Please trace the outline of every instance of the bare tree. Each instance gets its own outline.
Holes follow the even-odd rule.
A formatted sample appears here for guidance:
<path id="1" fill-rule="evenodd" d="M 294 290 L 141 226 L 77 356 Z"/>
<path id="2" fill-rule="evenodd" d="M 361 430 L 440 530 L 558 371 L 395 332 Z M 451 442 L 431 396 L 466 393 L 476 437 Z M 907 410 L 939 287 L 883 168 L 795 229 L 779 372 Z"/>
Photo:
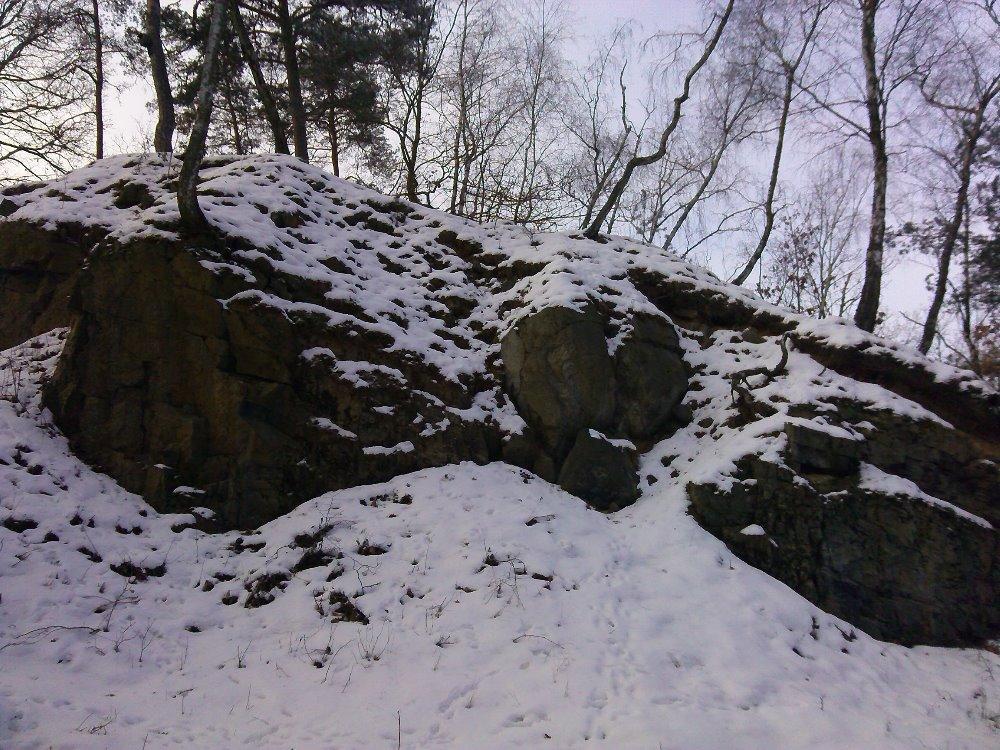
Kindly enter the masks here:
<path id="1" fill-rule="evenodd" d="M 563 118 L 562 127 L 571 138 L 570 156 L 562 167 L 564 191 L 580 219 L 579 227 L 584 230 L 589 226 L 599 203 L 606 198 L 609 187 L 621 164 L 636 153 L 650 110 L 647 105 L 642 123 L 636 125 L 629 114 L 630 104 L 626 82 L 628 63 L 623 48 L 632 46 L 629 25 L 622 25 L 615 28 L 598 46 L 585 66 L 577 71 L 570 83 L 571 101 Z"/>
<path id="2" fill-rule="evenodd" d="M 857 301 L 864 259 L 859 246 L 862 206 L 866 191 L 859 179 L 860 163 L 843 152 L 835 152 L 816 168 L 814 174 L 778 223 L 777 243 L 756 286 L 762 296 L 797 312 L 817 317 L 844 316 Z"/>
<path id="3" fill-rule="evenodd" d="M 871 145 L 874 180 L 869 238 L 866 254 L 865 280 L 855 317 L 855 323 L 864 330 L 873 331 L 877 321 L 880 298 L 883 267 L 888 179 L 888 159 L 886 125 L 886 101 L 884 80 L 879 74 L 876 45 L 876 17 L 880 4 L 879 0 L 860 0 L 861 12 L 861 52 L 865 74 L 865 90 L 864 101 L 867 114 L 867 128 L 865 132 Z"/>
<path id="4" fill-rule="evenodd" d="M 779 116 L 775 131 L 775 142 L 766 194 L 763 202 L 764 224 L 756 246 L 742 270 L 732 281 L 737 284 L 745 283 L 767 247 L 777 214 L 776 196 L 791 106 L 796 95 L 795 82 L 800 70 L 808 61 L 823 16 L 833 0 L 812 0 L 804 5 L 795 0 L 763 0 L 751 6 L 747 12 L 738 17 L 748 28 L 749 41 L 760 50 L 759 64 L 775 68 L 769 71 L 780 83 Z M 789 24 L 790 17 L 796 20 L 796 24 Z"/>
<path id="5" fill-rule="evenodd" d="M 698 206 L 719 194 L 728 192 L 734 186 L 731 182 L 716 190 L 714 185 L 723 159 L 733 148 L 757 135 L 757 123 L 766 99 L 757 66 L 744 66 L 742 59 L 731 59 L 711 76 L 708 95 L 702 103 L 700 122 L 702 137 L 708 144 L 707 153 L 696 171 L 693 188 L 677 207 L 676 215 L 662 243 L 663 249 L 674 250 L 675 240 Z"/>
<path id="6" fill-rule="evenodd" d="M 929 352 L 935 340 L 939 317 L 947 293 L 951 260 L 961 231 L 963 218 L 968 214 L 969 188 L 985 118 L 1000 94 L 1000 24 L 989 0 L 982 0 L 979 6 L 944 7 L 935 33 L 938 38 L 932 57 L 925 62 L 925 72 L 920 81 L 920 90 L 925 100 L 949 125 L 956 138 L 954 148 L 943 153 L 954 173 L 954 198 L 950 215 L 944 223 L 938 251 L 938 268 L 932 301 L 925 320 L 918 348 L 924 354 Z"/>
<path id="7" fill-rule="evenodd" d="M 557 160 L 559 139 L 555 131 L 563 97 L 563 65 L 560 55 L 561 35 L 566 25 L 566 10 L 559 0 L 539 0 L 523 15 L 519 31 L 520 49 L 526 63 L 522 79 L 518 83 L 520 97 L 525 101 L 519 126 L 522 136 L 514 146 L 520 153 L 519 175 L 514 176 L 511 194 L 511 220 L 517 223 L 543 226 L 552 224 L 560 217 L 553 214 L 553 208 L 559 192 L 558 178 L 549 164 Z"/>
<path id="8" fill-rule="evenodd" d="M 197 185 L 199 169 L 205 154 L 216 86 L 216 69 L 221 38 L 226 25 L 228 0 L 213 0 L 210 25 L 204 53 L 200 85 L 197 97 L 196 112 L 178 181 L 178 204 L 183 225 L 193 236 L 212 237 L 213 229 L 198 204 Z"/>
<path id="9" fill-rule="evenodd" d="M 387 61 L 386 69 L 388 84 L 383 89 L 386 100 L 383 110 L 385 114 L 384 126 L 396 137 L 403 168 L 403 192 L 410 201 L 420 202 L 420 174 L 423 163 L 422 153 L 427 133 L 425 118 L 431 88 L 437 77 L 441 63 L 458 18 L 458 14 L 443 14 L 441 0 L 432 0 L 418 10 L 414 23 L 416 42 L 412 58 L 402 55 Z M 424 202 L 430 203 L 429 190 L 424 190 Z"/>
<path id="10" fill-rule="evenodd" d="M 681 93 L 675 98 L 672 116 L 666 127 L 662 131 L 657 149 L 651 153 L 633 156 L 626 164 L 622 174 L 612 188 L 609 195 L 584 233 L 589 239 L 596 239 L 611 213 L 616 207 L 629 183 L 633 173 L 637 169 L 660 161 L 666 153 L 669 140 L 681 120 L 683 104 L 689 99 L 692 81 L 711 56 L 719 42 L 733 9 L 734 0 L 729 0 L 721 14 L 715 14 L 709 27 L 715 27 L 702 53 L 685 75 Z"/>
<path id="11" fill-rule="evenodd" d="M 511 23 L 503 8 L 482 0 L 459 0 L 453 46 L 444 57 L 438 79 L 438 116 L 442 124 L 438 161 L 445 181 L 448 211 L 482 221 L 494 220 L 502 217 L 510 203 L 510 179 L 517 162 L 517 153 L 513 146 L 517 139 L 519 123 L 527 104 L 517 87 L 510 85 L 522 67 L 522 61 L 510 38 L 504 33 Z"/>
<path id="12" fill-rule="evenodd" d="M 156 152 L 161 153 L 173 152 L 173 136 L 176 124 L 173 98 L 164 50 L 162 34 L 162 13 L 160 0 L 147 0 L 143 31 L 139 35 L 139 42 L 146 50 L 150 60 L 150 66 L 157 106 L 157 123 L 155 128 L 153 145 Z"/>
<path id="13" fill-rule="evenodd" d="M 861 137 L 870 149 L 873 179 L 868 241 L 866 251 L 865 278 L 854 320 L 862 330 L 873 331 L 878 321 L 885 249 L 890 150 L 888 143 L 890 130 L 906 119 L 907 111 L 901 106 L 893 106 L 905 93 L 905 86 L 917 73 L 915 53 L 921 47 L 934 20 L 931 0 L 841 0 L 846 23 L 840 29 L 857 29 L 859 43 L 834 33 L 824 40 L 825 69 L 819 77 L 807 81 L 803 75 L 796 83 L 807 95 L 815 111 L 827 114 L 829 130 L 846 138 Z"/>
<path id="14" fill-rule="evenodd" d="M 65 171 L 89 154 L 83 146 L 89 129 L 89 111 L 86 105 L 86 85 L 79 77 L 78 50 L 67 23 L 73 9 L 61 0 L 0 0 L 0 171 L 0 178 L 24 173 L 36 176 L 44 176 Z"/>

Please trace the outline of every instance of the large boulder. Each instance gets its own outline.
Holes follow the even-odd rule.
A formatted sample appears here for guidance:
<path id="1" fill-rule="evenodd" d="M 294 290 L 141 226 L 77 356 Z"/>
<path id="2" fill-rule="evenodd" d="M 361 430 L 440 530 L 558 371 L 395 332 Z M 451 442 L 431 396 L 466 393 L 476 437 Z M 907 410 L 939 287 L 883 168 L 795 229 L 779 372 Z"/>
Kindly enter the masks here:
<path id="1" fill-rule="evenodd" d="M 608 512 L 618 510 L 635 502 L 639 496 L 635 448 L 629 441 L 610 439 L 593 429 L 585 429 L 580 431 L 559 472 L 558 483 L 564 490 L 585 499 L 595 509 Z"/>
<path id="2" fill-rule="evenodd" d="M 547 451 L 558 464 L 562 462 L 581 429 L 592 427 L 599 429 L 610 429 L 615 410 L 615 382 L 614 363 L 608 352 L 604 321 L 594 308 L 588 307 L 581 311 L 564 307 L 549 307 L 520 321 L 501 342 L 501 350 L 508 386 L 522 416 L 537 433 Z"/>
<path id="3" fill-rule="evenodd" d="M 673 423 L 685 421 L 678 408 L 688 388 L 687 369 L 682 358 L 678 337 L 674 326 L 662 317 L 642 315 L 632 318 L 628 331 L 614 354 L 614 365 L 617 408 L 615 426 L 618 432 L 640 441 L 661 437 L 668 433 Z"/>
<path id="4" fill-rule="evenodd" d="M 687 390 L 688 381 L 676 331 L 666 318 L 643 313 L 618 324 L 619 340 L 613 353 L 608 334 L 613 324 L 591 304 L 579 309 L 552 306 L 522 318 L 503 338 L 500 349 L 508 389 L 520 413 L 540 443 L 547 460 L 542 474 L 558 478 L 559 485 L 603 510 L 621 508 L 638 498 L 638 477 L 634 468 L 635 458 L 623 460 L 622 451 L 592 437 L 596 433 L 607 433 L 618 439 L 644 443 L 669 435 L 680 419 L 678 407 Z"/>

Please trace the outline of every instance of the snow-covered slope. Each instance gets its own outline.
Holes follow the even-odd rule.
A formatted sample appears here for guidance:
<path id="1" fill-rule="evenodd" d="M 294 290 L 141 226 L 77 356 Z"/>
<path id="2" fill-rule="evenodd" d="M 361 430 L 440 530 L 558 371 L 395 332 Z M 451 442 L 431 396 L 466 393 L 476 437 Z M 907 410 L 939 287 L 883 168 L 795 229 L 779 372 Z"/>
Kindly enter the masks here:
<path id="1" fill-rule="evenodd" d="M 658 248 L 617 237 L 596 243 L 571 233 L 536 233 L 521 225 L 503 222 L 486 225 L 383 195 L 285 155 L 213 156 L 202 165 L 199 201 L 206 214 L 226 237 L 246 243 L 223 262 L 209 264 L 217 274 L 235 274 L 252 282 L 260 267 L 330 286 L 326 299 L 359 311 L 352 322 L 371 334 L 391 336 L 394 350 L 408 351 L 439 368 L 443 377 L 451 379 L 480 372 L 492 348 L 482 341 L 482 330 L 493 330 L 495 342 L 519 319 L 550 306 L 579 307 L 589 300 L 610 309 L 613 324 L 635 313 L 662 314 L 636 281 L 648 273 L 681 284 L 686 290 L 716 297 L 719 307 L 740 305 L 755 315 L 772 318 L 801 337 L 814 338 L 827 346 L 846 347 L 884 356 L 920 370 L 926 377 L 980 394 L 985 384 L 970 372 L 928 359 L 915 351 L 860 330 L 845 319 L 817 320 L 762 301 L 758 296 Z M 173 240 L 179 238 L 176 179 L 181 163 L 163 155 L 139 154 L 105 158 L 50 182 L 18 186 L 1 194 L 0 224 L 28 223 L 52 230 L 72 225 L 121 244 L 147 238 Z M 272 293 L 251 292 L 259 303 L 290 311 L 295 302 Z M 473 311 L 443 326 L 450 299 L 464 299 Z M 493 278 L 475 278 L 473 265 L 492 269 Z M 312 307 L 336 324 L 346 316 Z M 464 261 L 461 256 L 477 255 L 475 264 Z M 452 240 L 442 239 L 442 230 L 453 235 Z"/>
<path id="2" fill-rule="evenodd" d="M 318 497 L 254 533 L 210 535 L 188 527 L 194 516 L 162 515 L 76 459 L 39 404 L 38 384 L 55 363 L 62 337 L 54 334 L 0 356 L 0 571 L 0 746 L 112 748 L 606 747 L 611 748 L 986 748 L 998 744 L 1000 659 L 987 651 L 907 648 L 880 643 L 814 607 L 788 588 L 736 559 L 688 516 L 682 484 L 664 481 L 648 486 L 637 505 L 607 517 L 532 475 L 504 464 L 447 466 Z M 646 473 L 666 476 L 667 469 L 650 458 Z M 679 459 L 696 470 L 698 455 Z"/>

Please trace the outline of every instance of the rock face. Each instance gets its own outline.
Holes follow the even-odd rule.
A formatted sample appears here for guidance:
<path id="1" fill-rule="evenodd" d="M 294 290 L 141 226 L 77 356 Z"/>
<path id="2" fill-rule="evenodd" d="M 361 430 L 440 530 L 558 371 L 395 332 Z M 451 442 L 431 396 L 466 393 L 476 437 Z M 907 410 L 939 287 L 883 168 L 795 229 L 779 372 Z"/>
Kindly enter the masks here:
<path id="1" fill-rule="evenodd" d="M 253 526 L 274 518 L 324 490 L 375 481 L 426 466 L 465 460 L 485 462 L 498 452 L 499 432 L 484 423 L 457 418 L 447 407 L 470 407 L 471 399 L 458 385 L 431 381 L 431 373 L 381 351 L 389 342 L 354 326 L 350 318 L 332 327 L 324 316 L 308 311 L 282 310 L 263 303 L 243 275 L 206 269 L 198 252 L 171 243 L 149 241 L 95 251 L 77 293 L 79 324 L 74 328 L 46 400 L 82 454 L 166 511 L 201 505 L 216 509 L 225 525 Z M 275 275 L 267 283 L 278 286 L 292 282 Z"/>
<path id="2" fill-rule="evenodd" d="M 25 223 L 11 222 L 3 224 L 3 250 L 0 257 L 0 349 L 6 349 L 54 328 L 71 325 L 73 318 L 70 308 L 70 297 L 87 253 L 93 241 L 76 227 L 65 227 L 51 233 L 40 233 L 37 228 Z"/>
<path id="3" fill-rule="evenodd" d="M 501 352 L 507 385 L 523 418 L 541 441 L 543 466 L 532 466 L 538 473 L 558 479 L 560 486 L 603 510 L 617 509 L 633 502 L 638 495 L 638 477 L 635 471 L 635 448 L 628 451 L 591 436 L 592 429 L 639 442 L 668 435 L 676 425 L 679 404 L 687 389 L 688 382 L 676 332 L 668 320 L 646 315 L 627 322 L 628 329 L 614 354 L 609 351 L 606 329 L 608 323 L 592 305 L 579 310 L 560 307 L 548 308 L 520 320 L 501 342 Z"/>
<path id="4" fill-rule="evenodd" d="M 553 306 L 526 318 L 503 339 L 501 351 L 509 389 L 513 394 L 520 413 L 534 430 L 554 461 L 561 463 L 572 446 L 579 431 L 587 427 L 607 430 L 611 425 L 615 410 L 614 367 L 607 348 L 603 321 L 593 308 L 582 312 Z"/>
<path id="5" fill-rule="evenodd" d="M 844 324 L 792 315 L 658 250 L 614 238 L 600 244 L 569 235 L 540 235 L 508 224 L 486 227 L 373 193 L 285 157 L 220 158 L 207 162 L 200 189 L 202 206 L 224 239 L 211 248 L 192 244 L 179 232 L 170 165 L 152 157 L 100 161 L 55 183 L 6 191 L 0 205 L 0 347 L 18 343 L 50 327 L 73 326 L 45 400 L 76 452 L 163 511 L 212 508 L 221 528 L 265 523 L 323 491 L 383 480 L 399 473 L 456 462 L 504 460 L 530 470 L 607 512 L 635 502 L 673 502 L 685 490 L 693 516 L 737 555 L 788 584 L 823 608 L 882 638 L 908 643 L 967 645 L 1000 635 L 1000 508 L 1000 394 L 971 374 L 936 363 Z"/>
<path id="6" fill-rule="evenodd" d="M 870 464 L 858 464 L 856 455 L 874 452 L 864 443 L 849 452 L 833 451 L 834 459 L 791 468 L 752 459 L 740 463 L 739 481 L 726 491 L 712 485 L 690 484 L 691 511 L 701 524 L 725 541 L 743 559 L 777 577 L 826 610 L 844 617 L 872 635 L 906 644 L 974 644 L 1000 631 L 1000 612 L 996 606 L 1000 592 L 996 529 L 987 521 L 926 500 L 904 485 L 870 480 L 888 476 Z M 786 457 L 793 466 L 801 455 L 803 435 L 791 433 Z M 991 479 L 982 488 L 999 486 L 995 463 L 990 468 Z M 765 535 L 747 535 L 743 530 L 755 525 L 764 528 Z M 811 452 L 821 442 L 812 438 Z"/>
<path id="7" fill-rule="evenodd" d="M 584 429 L 579 432 L 573 445 L 563 463 L 558 476 L 558 484 L 568 492 L 584 499 L 595 508 L 605 511 L 613 511 L 631 504 L 639 497 L 638 485 L 639 481 L 635 465 L 634 446 L 622 440 L 614 441 L 591 429 Z"/>

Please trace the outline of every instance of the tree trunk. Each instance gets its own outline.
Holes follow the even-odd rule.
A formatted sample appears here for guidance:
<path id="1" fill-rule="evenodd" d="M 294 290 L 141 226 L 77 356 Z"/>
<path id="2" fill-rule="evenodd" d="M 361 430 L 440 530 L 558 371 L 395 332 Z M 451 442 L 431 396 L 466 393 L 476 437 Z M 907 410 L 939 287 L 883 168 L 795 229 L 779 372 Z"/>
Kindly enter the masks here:
<path id="1" fill-rule="evenodd" d="M 233 147 L 237 155 L 245 155 L 247 152 L 246 145 L 240 130 L 240 125 L 237 111 L 233 101 L 231 84 L 228 80 L 222 91 L 228 115 L 233 141 Z"/>
<path id="2" fill-rule="evenodd" d="M 670 250 L 677 235 L 713 180 L 728 145 L 725 141 L 729 138 L 728 132 L 723 134 L 723 141 L 718 150 L 711 158 L 708 170 L 691 199 L 684 204 L 680 214 L 669 231 L 662 245 L 664 250 Z"/>
<path id="3" fill-rule="evenodd" d="M 927 354 L 933 343 L 937 328 L 938 319 L 946 293 L 951 259 L 960 230 L 967 203 L 972 164 L 982 127 L 983 109 L 978 109 L 966 133 L 962 149 L 962 158 L 959 169 L 959 188 L 956 198 L 952 218 L 946 226 L 939 258 L 938 275 L 932 300 L 923 328 L 921 340 L 918 347 L 921 353 Z"/>
<path id="4" fill-rule="evenodd" d="M 105 134 L 103 98 L 104 80 L 103 37 L 99 5 L 99 0 L 92 0 L 92 17 L 95 47 L 95 113 L 96 139 L 95 154 L 97 159 L 104 159 L 104 138 Z"/>
<path id="5" fill-rule="evenodd" d="M 216 82 L 218 51 L 226 20 L 226 7 L 229 0 L 213 0 L 211 20 L 202 66 L 200 84 L 196 99 L 195 115 L 178 182 L 178 204 L 183 225 L 191 234 L 205 238 L 213 236 L 214 232 L 198 203 L 197 190 L 198 171 L 205 154 L 207 137 L 211 119 Z"/>
<path id="6" fill-rule="evenodd" d="M 286 132 L 271 88 L 263 74 L 261 65 L 248 30 L 239 9 L 238 3 L 234 1 L 230 4 L 232 22 L 238 37 L 243 58 L 251 74 L 265 117 L 271 130 L 275 153 L 290 154 Z"/>
<path id="7" fill-rule="evenodd" d="M 339 145 L 339 136 L 337 126 L 337 118 L 335 110 L 331 106 L 328 118 L 328 132 L 331 151 L 331 165 L 335 176 L 340 177 Z"/>
<path id="8" fill-rule="evenodd" d="M 173 100 L 162 42 L 161 23 L 161 8 L 159 0 L 147 0 L 144 34 L 140 36 L 140 41 L 146 49 L 150 59 L 151 69 L 157 104 L 158 119 L 154 133 L 154 151 L 161 153 L 172 152 L 175 123 Z"/>
<path id="9" fill-rule="evenodd" d="M 413 112 L 414 120 L 414 133 L 411 140 L 409 151 L 404 157 L 406 172 L 406 191 L 407 199 L 414 202 L 418 202 L 418 196 L 417 163 L 422 132 L 422 107 L 424 92 L 424 88 L 422 84 L 418 86 Z"/>
<path id="10" fill-rule="evenodd" d="M 963 279 L 961 301 L 962 334 L 968 348 L 970 368 L 980 377 L 984 375 L 978 346 L 973 336 L 972 329 L 972 298 L 970 264 L 970 246 L 969 207 L 966 203 L 964 218 L 965 229 L 962 239 L 963 265 Z"/>
<path id="11" fill-rule="evenodd" d="M 874 330 L 878 316 L 883 268 L 888 172 L 888 160 L 882 111 L 882 99 L 876 57 L 875 19 L 879 0 L 862 0 L 861 49 L 865 72 L 866 86 L 865 102 L 868 116 L 868 137 L 872 151 L 874 183 L 868 245 L 866 251 L 865 274 L 862 290 L 854 319 L 857 327 L 870 332 Z"/>
<path id="12" fill-rule="evenodd" d="M 765 217 L 765 223 L 757 244 L 749 260 L 741 272 L 732 282 L 740 286 L 746 282 L 756 265 L 760 260 L 766 248 L 775 223 L 776 213 L 774 206 L 774 202 L 782 157 L 784 141 L 792 98 L 792 93 L 794 78 L 794 71 L 790 70 L 786 72 L 785 88 L 783 93 L 782 108 L 778 127 L 777 140 L 773 157 L 767 195 L 764 203 Z"/>
<path id="13" fill-rule="evenodd" d="M 583 235 L 590 239 L 596 239 L 609 216 L 618 204 L 636 168 L 656 163 L 665 156 L 668 142 L 672 134 L 678 125 L 681 117 L 683 104 L 689 99 L 691 82 L 713 53 L 727 24 L 733 8 L 734 0 L 729 0 L 713 34 L 700 57 L 688 71 L 684 79 L 682 93 L 675 98 L 671 120 L 661 134 L 658 149 L 653 153 L 641 156 L 633 156 L 627 163 L 622 175 L 613 187 L 607 199 Z"/>
<path id="14" fill-rule="evenodd" d="M 277 4 L 280 39 L 284 64 L 286 72 L 293 143 L 295 156 L 308 163 L 309 159 L 308 152 L 307 129 L 306 117 L 301 85 L 301 78 L 298 64 L 295 34 L 287 0 L 278 0 Z"/>
<path id="15" fill-rule="evenodd" d="M 790 109 L 793 97 L 793 89 L 796 75 L 812 43 L 822 15 L 825 11 L 825 6 L 821 4 L 816 6 L 816 11 L 796 58 L 789 64 L 783 63 L 785 82 L 775 150 L 773 155 L 767 195 L 764 203 L 765 223 L 757 245 L 744 269 L 732 282 L 741 286 L 747 280 L 766 249 L 775 222 L 776 214 L 774 203 Z"/>

